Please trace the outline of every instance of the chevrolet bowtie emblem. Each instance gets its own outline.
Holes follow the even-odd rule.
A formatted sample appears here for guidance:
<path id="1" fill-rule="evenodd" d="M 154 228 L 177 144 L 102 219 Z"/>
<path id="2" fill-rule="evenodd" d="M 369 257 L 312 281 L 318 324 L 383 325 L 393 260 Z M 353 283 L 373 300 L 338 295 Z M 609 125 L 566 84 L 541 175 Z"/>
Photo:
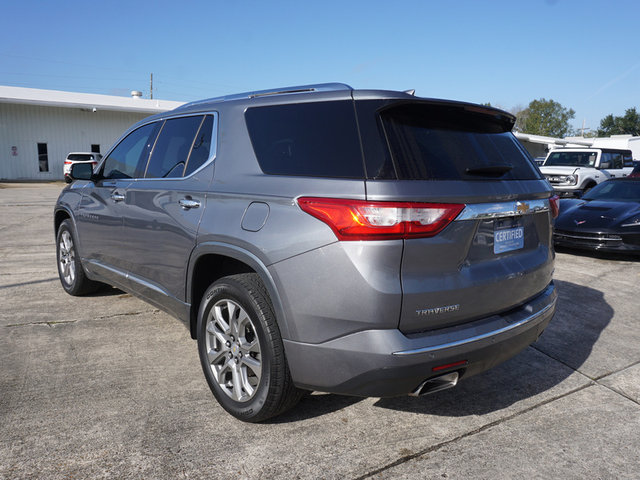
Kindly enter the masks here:
<path id="1" fill-rule="evenodd" d="M 530 209 L 529 205 L 526 203 L 520 202 L 516 202 L 516 211 L 520 214 L 527 214 Z"/>

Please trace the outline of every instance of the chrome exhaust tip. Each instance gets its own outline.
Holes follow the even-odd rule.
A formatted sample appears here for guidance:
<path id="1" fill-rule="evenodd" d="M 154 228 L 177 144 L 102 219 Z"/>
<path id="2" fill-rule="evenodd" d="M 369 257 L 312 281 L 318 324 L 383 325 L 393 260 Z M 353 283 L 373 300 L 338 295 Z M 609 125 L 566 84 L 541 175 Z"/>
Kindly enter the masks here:
<path id="1" fill-rule="evenodd" d="M 459 372 L 452 372 L 446 374 L 428 379 L 418 386 L 414 391 L 409 394 L 411 396 L 421 396 L 433 393 L 454 387 L 456 386 L 459 378 Z"/>

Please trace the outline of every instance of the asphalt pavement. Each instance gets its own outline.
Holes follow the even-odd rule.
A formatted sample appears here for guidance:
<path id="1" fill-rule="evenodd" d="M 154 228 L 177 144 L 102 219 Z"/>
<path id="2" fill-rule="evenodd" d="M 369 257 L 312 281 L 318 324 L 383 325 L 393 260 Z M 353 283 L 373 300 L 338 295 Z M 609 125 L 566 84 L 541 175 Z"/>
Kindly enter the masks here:
<path id="1" fill-rule="evenodd" d="M 233 419 L 214 401 L 202 373 L 194 341 L 179 321 L 128 294 L 112 288 L 87 297 L 71 297 L 62 290 L 57 276 L 52 218 L 53 206 L 63 184 L 0 184 L 0 479 L 165 478 L 239 479 L 308 478 L 431 478 L 464 479 L 561 478 L 639 479 L 640 471 L 640 261 L 629 257 L 603 257 L 565 252 L 558 253 L 555 276 L 559 294 L 558 313 L 539 341 L 511 360 L 486 373 L 461 382 L 458 387 L 422 398 L 367 399 L 318 393 L 305 397 L 295 410 L 264 424 L 250 425 Z"/>

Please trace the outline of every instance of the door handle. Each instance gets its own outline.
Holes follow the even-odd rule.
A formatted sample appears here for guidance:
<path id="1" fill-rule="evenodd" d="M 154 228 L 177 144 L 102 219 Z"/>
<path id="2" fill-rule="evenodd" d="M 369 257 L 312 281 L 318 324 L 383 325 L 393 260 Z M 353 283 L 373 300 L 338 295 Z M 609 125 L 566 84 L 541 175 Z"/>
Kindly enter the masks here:
<path id="1" fill-rule="evenodd" d="M 120 202 L 125 200 L 125 195 L 118 193 L 115 192 L 111 194 L 111 199 L 115 202 Z"/>
<path id="2" fill-rule="evenodd" d="M 188 210 L 193 208 L 197 208 L 201 205 L 199 201 L 194 200 L 190 198 L 183 198 L 185 199 L 180 199 L 178 203 L 184 210 Z"/>

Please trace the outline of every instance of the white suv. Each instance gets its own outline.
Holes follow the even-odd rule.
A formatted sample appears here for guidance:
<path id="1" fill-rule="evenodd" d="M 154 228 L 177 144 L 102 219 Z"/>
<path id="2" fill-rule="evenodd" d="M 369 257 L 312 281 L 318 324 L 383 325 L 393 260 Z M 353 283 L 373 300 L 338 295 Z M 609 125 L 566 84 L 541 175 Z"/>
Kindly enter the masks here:
<path id="1" fill-rule="evenodd" d="M 540 169 L 557 193 L 564 196 L 582 195 L 601 182 L 612 178 L 628 176 L 634 168 L 631 150 L 596 148 L 560 148 L 550 152 Z"/>
<path id="2" fill-rule="evenodd" d="M 67 156 L 64 162 L 63 170 L 65 181 L 70 184 L 72 180 L 69 175 L 71 170 L 71 166 L 76 163 L 91 163 L 93 168 L 102 159 L 102 155 L 100 153 L 86 152 L 70 152 Z"/>

